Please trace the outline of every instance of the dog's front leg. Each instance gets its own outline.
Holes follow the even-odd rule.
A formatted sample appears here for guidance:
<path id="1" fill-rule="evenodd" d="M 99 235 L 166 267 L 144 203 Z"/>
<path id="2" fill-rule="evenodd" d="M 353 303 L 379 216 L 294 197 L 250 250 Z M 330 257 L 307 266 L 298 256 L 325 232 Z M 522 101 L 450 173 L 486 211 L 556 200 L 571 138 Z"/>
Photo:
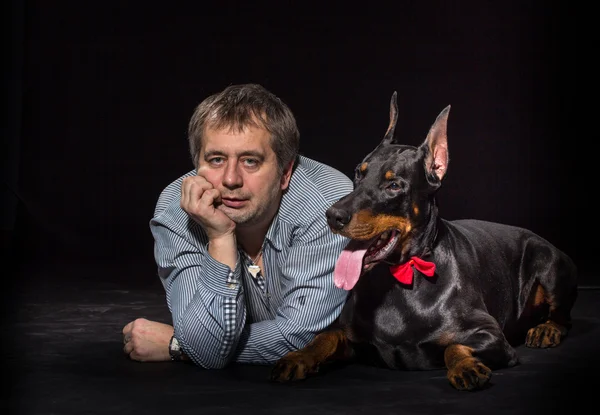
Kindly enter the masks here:
<path id="1" fill-rule="evenodd" d="M 487 316 L 488 323 L 476 322 L 479 327 L 469 334 L 456 335 L 458 342 L 448 345 L 444 352 L 444 360 L 448 370 L 447 377 L 451 384 L 458 390 L 467 390 L 480 389 L 486 386 L 491 378 L 492 374 L 491 368 L 496 368 L 514 366 L 518 361 L 516 351 L 510 346 L 500 328 L 492 318 Z"/>
<path id="2" fill-rule="evenodd" d="M 458 390 L 467 390 L 478 389 L 484 386 L 490 380 L 492 373 L 491 369 L 486 366 L 477 358 L 473 354 L 474 350 L 471 347 L 460 344 L 452 344 L 445 349 L 444 356 L 445 363 L 448 370 L 447 377 L 451 384 Z"/>
<path id="3" fill-rule="evenodd" d="M 336 329 L 323 332 L 316 336 L 315 339 L 302 349 L 288 353 L 277 362 L 271 372 L 271 380 L 281 382 L 304 379 L 310 374 L 318 372 L 320 365 L 327 362 L 337 360 L 344 360 L 349 358 L 354 354 L 347 337 L 342 329 Z"/>

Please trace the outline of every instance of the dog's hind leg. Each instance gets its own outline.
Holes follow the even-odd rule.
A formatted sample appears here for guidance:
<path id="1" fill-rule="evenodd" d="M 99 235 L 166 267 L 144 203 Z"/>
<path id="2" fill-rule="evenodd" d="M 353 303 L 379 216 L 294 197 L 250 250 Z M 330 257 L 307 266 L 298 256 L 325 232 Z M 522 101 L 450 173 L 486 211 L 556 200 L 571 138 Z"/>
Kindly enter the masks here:
<path id="1" fill-rule="evenodd" d="M 340 360 L 347 360 L 353 357 L 354 352 L 347 337 L 342 329 L 335 329 L 326 331 L 319 334 L 308 345 L 302 349 L 288 353 L 278 361 L 276 363 L 271 372 L 271 380 L 281 382 L 304 379 L 309 375 L 318 372 L 320 365 L 329 362 Z"/>
<path id="2" fill-rule="evenodd" d="M 576 277 L 576 270 L 574 265 L 568 260 L 559 257 L 551 262 L 552 266 L 548 269 L 538 278 L 530 295 L 530 303 L 534 307 L 547 306 L 549 310 L 547 320 L 528 330 L 525 342 L 526 347 L 539 348 L 556 347 L 567 334 L 571 326 L 571 310 L 577 296 Z"/>
<path id="3" fill-rule="evenodd" d="M 546 296 L 550 308 L 548 318 L 545 322 L 529 329 L 526 336 L 525 345 L 532 348 L 546 348 L 558 346 L 567 334 L 571 326 L 570 312 L 571 306 L 567 305 L 557 304 L 551 294 Z"/>

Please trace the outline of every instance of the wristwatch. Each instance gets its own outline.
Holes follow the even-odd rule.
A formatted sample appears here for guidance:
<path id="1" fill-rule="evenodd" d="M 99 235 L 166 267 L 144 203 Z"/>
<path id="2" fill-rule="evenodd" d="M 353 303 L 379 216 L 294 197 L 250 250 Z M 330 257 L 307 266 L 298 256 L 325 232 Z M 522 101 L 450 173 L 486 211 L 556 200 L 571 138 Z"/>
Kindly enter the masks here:
<path id="1" fill-rule="evenodd" d="M 183 351 L 178 341 L 175 337 L 176 336 L 172 336 L 170 341 L 169 344 L 169 353 L 172 361 L 181 361 L 183 357 Z"/>

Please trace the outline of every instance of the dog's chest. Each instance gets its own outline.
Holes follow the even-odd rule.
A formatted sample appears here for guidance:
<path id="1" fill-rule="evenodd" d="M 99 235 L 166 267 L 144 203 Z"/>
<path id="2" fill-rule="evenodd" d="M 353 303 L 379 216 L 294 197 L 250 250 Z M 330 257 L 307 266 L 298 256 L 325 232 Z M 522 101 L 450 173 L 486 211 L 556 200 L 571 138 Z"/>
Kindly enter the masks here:
<path id="1" fill-rule="evenodd" d="M 439 313 L 434 304 L 429 304 L 428 297 L 433 297 L 435 293 L 428 293 L 433 287 L 405 287 L 398 283 L 389 273 L 385 267 L 381 267 L 362 277 L 351 293 L 340 318 L 341 323 L 350 329 L 348 334 L 351 341 L 372 343 L 376 341 L 382 341 L 393 344 L 413 342 L 416 335 L 425 336 L 431 332 L 433 322 L 442 320 L 433 316 Z"/>
<path id="2" fill-rule="evenodd" d="M 346 328 L 347 335 L 352 343 L 370 346 L 359 350 L 363 353 L 369 353 L 369 356 L 361 356 L 369 360 L 375 358 L 391 368 L 435 368 L 443 363 L 443 345 L 440 338 L 440 333 L 445 333 L 444 322 L 448 320 L 441 315 L 450 311 L 439 300 L 439 290 L 445 289 L 434 284 L 415 281 L 413 287 L 405 287 L 400 284 L 390 275 L 386 275 L 384 270 L 380 270 L 374 275 L 364 275 L 354 288 L 339 320 Z"/>

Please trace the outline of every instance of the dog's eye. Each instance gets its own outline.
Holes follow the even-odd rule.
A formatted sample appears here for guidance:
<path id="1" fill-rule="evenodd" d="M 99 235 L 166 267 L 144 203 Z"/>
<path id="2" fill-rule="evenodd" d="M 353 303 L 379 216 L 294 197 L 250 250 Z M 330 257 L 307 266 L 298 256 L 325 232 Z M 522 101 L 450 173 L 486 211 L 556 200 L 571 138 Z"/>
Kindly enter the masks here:
<path id="1" fill-rule="evenodd" d="M 387 188 L 390 190 L 395 191 L 400 191 L 402 188 L 400 184 L 399 183 L 394 181 L 389 183 Z"/>
<path id="2" fill-rule="evenodd" d="M 355 173 L 354 180 L 357 182 L 361 180 L 363 175 L 362 174 L 359 170 L 360 169 L 355 169 Z"/>

